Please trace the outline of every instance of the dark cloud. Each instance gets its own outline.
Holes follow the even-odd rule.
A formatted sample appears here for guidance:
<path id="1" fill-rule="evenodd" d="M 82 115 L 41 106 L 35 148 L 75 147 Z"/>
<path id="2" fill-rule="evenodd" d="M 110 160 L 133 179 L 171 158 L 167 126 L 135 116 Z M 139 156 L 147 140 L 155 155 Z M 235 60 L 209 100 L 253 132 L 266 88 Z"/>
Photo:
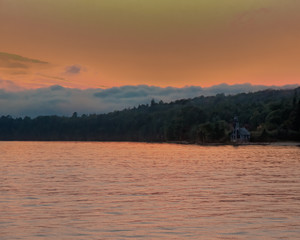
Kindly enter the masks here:
<path id="1" fill-rule="evenodd" d="M 10 98 L 14 95 L 10 92 L 6 92 L 5 90 L 1 89 L 0 90 L 0 100 L 4 101 L 2 100 L 12 99 Z"/>
<path id="2" fill-rule="evenodd" d="M 67 80 L 61 77 L 53 76 L 52 76 L 40 73 L 35 74 L 42 77 L 58 80 L 65 81 Z"/>
<path id="3" fill-rule="evenodd" d="M 66 89 L 65 88 L 59 85 L 54 85 L 49 88 L 53 91 L 58 91 Z"/>
<path id="4" fill-rule="evenodd" d="M 148 102 L 152 99 L 167 101 L 172 101 L 178 99 L 186 98 L 190 98 L 202 95 L 206 96 L 213 95 L 220 93 L 229 94 L 234 94 L 244 92 L 250 92 L 272 88 L 277 88 L 279 87 L 274 86 L 252 85 L 248 83 L 244 84 L 239 84 L 233 85 L 223 84 L 217 85 L 210 87 L 204 88 L 196 86 L 189 86 L 181 88 L 169 87 L 164 88 L 153 86 L 144 85 L 132 86 L 128 86 L 116 87 L 102 90 L 98 92 L 94 93 L 94 97 L 113 102 L 116 100 L 124 102 L 129 101 L 138 101 L 142 102 L 140 103 Z M 295 87 L 298 85 L 287 85 L 280 88 L 289 87 Z"/>
<path id="5" fill-rule="evenodd" d="M 10 75 L 24 75 L 30 73 L 30 69 L 33 68 L 37 66 L 44 66 L 48 64 L 47 62 L 42 61 L 34 59 L 27 58 L 19 55 L 1 52 L 0 53 L 0 67 L 2 71 Z"/>
<path id="6" fill-rule="evenodd" d="M 11 81 L 5 80 L 0 80 L 0 87 L 5 89 L 0 89 L 0 115 L 25 116 L 52 115 L 65 115 L 70 116 L 73 112 L 77 112 L 81 114 L 100 113 L 105 113 L 116 110 L 120 110 L 125 108 L 137 106 L 140 104 L 145 104 L 150 103 L 151 99 L 160 100 L 167 102 L 173 101 L 179 99 L 196 97 L 201 95 L 206 96 L 215 95 L 219 93 L 234 94 L 244 92 L 251 92 L 271 88 L 275 89 L 294 88 L 299 85 L 287 85 L 282 87 L 244 84 L 230 85 L 222 84 L 206 88 L 192 86 L 180 88 L 168 87 L 164 88 L 146 85 L 114 87 L 107 89 L 89 89 L 85 90 L 66 88 L 56 85 L 46 88 L 41 88 L 33 90 L 23 90 Z M 18 90 L 20 92 L 12 92 Z"/>
<path id="7" fill-rule="evenodd" d="M 70 74 L 78 74 L 80 73 L 82 69 L 80 65 L 70 65 L 72 66 L 67 66 L 65 70 L 65 73 Z"/>
<path id="8" fill-rule="evenodd" d="M 151 88 L 154 88 L 144 85 L 139 85 L 137 86 L 129 86 L 115 87 L 108 89 L 106 89 L 100 92 L 95 93 L 94 96 L 100 98 L 108 98 L 113 96 L 119 99 L 126 98 L 136 98 L 147 97 L 151 91 Z"/>
<path id="9" fill-rule="evenodd" d="M 8 62 L 12 61 L 17 62 L 22 62 L 42 64 L 48 64 L 48 62 L 43 61 L 35 59 L 33 59 L 25 57 L 19 55 L 13 54 L 2 52 L 0 52 L 0 60 Z"/>

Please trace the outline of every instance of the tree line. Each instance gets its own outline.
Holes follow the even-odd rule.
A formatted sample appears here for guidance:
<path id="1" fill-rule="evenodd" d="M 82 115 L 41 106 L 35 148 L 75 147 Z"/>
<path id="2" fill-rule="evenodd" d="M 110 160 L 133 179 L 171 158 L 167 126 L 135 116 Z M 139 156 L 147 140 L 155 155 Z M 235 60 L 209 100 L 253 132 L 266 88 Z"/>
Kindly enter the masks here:
<path id="1" fill-rule="evenodd" d="M 191 99 L 182 99 L 168 103 L 152 100 L 150 104 L 143 104 L 139 106 L 105 114 L 99 114 L 79 115 L 75 112 L 71 117 L 59 116 L 39 116 L 34 118 L 26 117 L 14 118 L 10 116 L 0 116 L 0 140 L 69 141 L 136 141 L 159 142 L 182 142 L 203 144 L 208 143 L 225 143 L 229 141 L 232 128 L 232 122 L 235 115 L 239 117 L 240 124 L 248 129 L 251 133 L 251 141 L 257 142 L 264 141 L 300 141 L 300 88 L 290 90 L 268 90 L 251 93 L 244 93 L 226 96 L 222 94 L 206 97 L 202 96 Z"/>

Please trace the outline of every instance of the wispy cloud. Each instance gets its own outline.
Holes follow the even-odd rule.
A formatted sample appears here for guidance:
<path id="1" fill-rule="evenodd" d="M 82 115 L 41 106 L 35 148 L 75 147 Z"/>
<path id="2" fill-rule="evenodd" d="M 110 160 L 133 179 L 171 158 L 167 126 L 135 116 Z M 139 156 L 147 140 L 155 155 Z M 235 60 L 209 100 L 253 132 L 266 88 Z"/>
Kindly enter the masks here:
<path id="1" fill-rule="evenodd" d="M 2 52 L 0 52 L 0 67 L 1 71 L 7 75 L 21 75 L 32 74 L 32 69 L 41 68 L 51 65 L 47 62 L 43 61 L 29 58 L 14 54 Z"/>
<path id="2" fill-rule="evenodd" d="M 48 75 L 40 73 L 35 74 L 38 76 L 39 76 L 52 79 L 63 81 L 66 81 L 66 79 L 61 77 Z"/>
<path id="3" fill-rule="evenodd" d="M 7 62 L 12 64 L 12 66 L 13 67 L 17 67 L 13 65 L 13 63 L 26 63 L 43 64 L 48 64 L 48 62 L 43 61 L 35 59 L 33 59 L 25 57 L 15 54 L 8 53 L 2 52 L 0 52 L 0 61 L 3 62 Z M 18 68 L 18 65 L 17 66 Z"/>
<path id="4" fill-rule="evenodd" d="M 92 89 L 82 90 L 73 88 L 66 88 L 56 85 L 47 88 L 43 88 L 32 90 L 25 90 L 18 92 L 12 92 L 18 90 L 18 86 L 12 82 L 7 80 L 0 80 L 0 87 L 5 89 L 0 90 L 0 115 L 24 116 L 53 115 L 70 115 L 75 111 L 80 114 L 103 113 L 149 103 L 153 98 L 157 101 L 161 100 L 168 102 L 179 99 L 196 97 L 201 95 L 206 96 L 214 95 L 220 93 L 231 94 L 235 94 L 243 92 L 250 92 L 272 88 L 273 89 L 295 88 L 299 85 L 273 86 L 269 86 L 245 84 L 232 85 L 222 84 L 206 88 L 191 86 L 180 88 L 168 87 L 164 88 L 146 85 L 117 87 L 106 89 Z"/>

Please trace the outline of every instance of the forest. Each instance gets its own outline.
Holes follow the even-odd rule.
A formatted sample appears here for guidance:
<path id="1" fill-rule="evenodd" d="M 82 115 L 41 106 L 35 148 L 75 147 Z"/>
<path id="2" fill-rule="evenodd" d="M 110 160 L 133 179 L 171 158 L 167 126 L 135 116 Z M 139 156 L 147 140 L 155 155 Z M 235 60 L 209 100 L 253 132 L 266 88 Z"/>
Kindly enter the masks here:
<path id="1" fill-rule="evenodd" d="M 294 141 L 300 141 L 300 87 L 292 90 L 268 90 L 251 93 L 245 93 L 234 95 L 219 94 L 207 97 L 201 96 L 190 99 L 183 99 L 167 103 L 153 100 L 148 104 L 105 114 L 78 115 L 75 111 L 71 117 L 61 116 L 39 116 L 34 118 L 26 117 L 14 118 L 10 116 L 0 116 L 0 140 L 53 141 L 132 141 L 155 142 L 174 142 L 203 144 L 216 143 L 229 143 L 232 129 L 233 117 L 238 116 L 241 125 L 251 132 L 251 142 Z"/>

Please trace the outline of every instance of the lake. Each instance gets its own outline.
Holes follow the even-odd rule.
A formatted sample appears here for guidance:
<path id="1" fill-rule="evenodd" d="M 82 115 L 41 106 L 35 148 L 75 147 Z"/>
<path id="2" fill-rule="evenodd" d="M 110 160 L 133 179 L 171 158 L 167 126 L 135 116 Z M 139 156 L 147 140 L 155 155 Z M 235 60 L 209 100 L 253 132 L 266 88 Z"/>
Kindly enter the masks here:
<path id="1" fill-rule="evenodd" d="M 300 148 L 296 146 L 204 146 L 171 144 L 79 142 L 0 142 L 0 240 L 23 239 L 300 239 Z"/>

